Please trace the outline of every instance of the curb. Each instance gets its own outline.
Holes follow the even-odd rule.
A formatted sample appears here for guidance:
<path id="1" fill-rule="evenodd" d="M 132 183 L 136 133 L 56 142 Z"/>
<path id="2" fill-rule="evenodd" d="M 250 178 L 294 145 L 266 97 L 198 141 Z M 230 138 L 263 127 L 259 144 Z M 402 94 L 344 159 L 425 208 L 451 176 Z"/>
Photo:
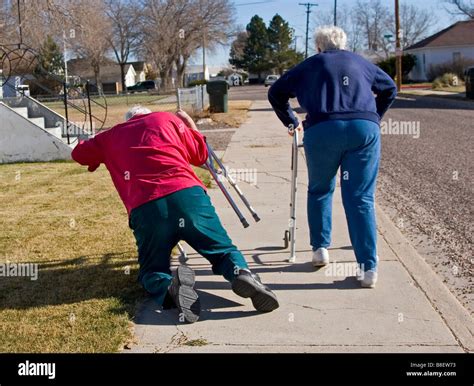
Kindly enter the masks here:
<path id="1" fill-rule="evenodd" d="M 433 307 L 439 314 L 463 350 L 467 352 L 474 352 L 474 320 L 470 314 L 444 284 L 439 277 L 432 269 L 393 223 L 385 212 L 377 204 L 378 231 L 387 243 L 411 277 L 427 298 Z"/>

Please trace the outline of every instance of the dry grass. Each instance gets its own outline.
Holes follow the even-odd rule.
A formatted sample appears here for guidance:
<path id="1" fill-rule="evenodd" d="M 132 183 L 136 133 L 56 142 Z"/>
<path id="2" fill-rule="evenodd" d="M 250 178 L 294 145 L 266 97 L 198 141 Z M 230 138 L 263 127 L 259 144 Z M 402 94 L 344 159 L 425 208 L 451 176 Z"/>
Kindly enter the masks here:
<path id="1" fill-rule="evenodd" d="M 245 122 L 248 117 L 248 111 L 251 105 L 251 101 L 238 100 L 234 101 L 228 101 L 228 113 L 215 113 L 211 114 L 211 118 L 215 121 L 226 125 L 230 127 L 238 127 Z"/>
<path id="2" fill-rule="evenodd" d="M 0 352 L 116 352 L 132 337 L 130 321 L 133 317 L 136 304 L 144 294 L 136 280 L 138 266 L 134 238 L 128 226 L 126 212 L 113 186 L 107 171 L 103 166 L 93 173 L 71 162 L 57 163 L 35 163 L 0 165 L 0 197 L 5 204 L 1 208 L 0 263 L 35 263 L 39 264 L 38 279 L 33 281 L 25 277 L 0 277 Z M 209 185 L 209 177 L 198 171 L 204 178 Z"/>
<path id="3" fill-rule="evenodd" d="M 143 105 L 153 111 L 176 111 L 176 103 L 160 103 L 160 100 L 168 96 L 162 96 L 143 94 L 133 94 L 128 96 L 116 96 L 107 98 L 107 115 L 105 116 L 103 109 L 92 104 L 92 109 L 93 113 L 98 119 L 102 120 L 106 118 L 104 128 L 109 128 L 124 121 L 125 113 L 133 106 L 137 104 Z M 84 120 L 84 114 L 73 108 L 68 108 L 68 117 L 71 122 L 77 122 L 81 127 Z M 65 116 L 64 105 L 60 102 L 54 102 L 50 103 L 46 103 L 47 106 L 60 114 L 60 115 Z M 82 101 L 77 107 L 84 109 Z M 103 104 L 103 100 L 98 99 L 97 102 Z"/>

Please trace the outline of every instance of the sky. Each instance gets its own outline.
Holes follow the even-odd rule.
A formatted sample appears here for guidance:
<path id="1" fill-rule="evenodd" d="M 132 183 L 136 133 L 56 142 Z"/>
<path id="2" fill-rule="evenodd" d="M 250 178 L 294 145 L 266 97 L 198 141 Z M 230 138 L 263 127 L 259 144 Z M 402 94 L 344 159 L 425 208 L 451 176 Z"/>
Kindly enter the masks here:
<path id="1" fill-rule="evenodd" d="M 318 6 L 312 8 L 309 27 L 310 35 L 310 49 L 312 40 L 311 37 L 317 26 L 315 20 L 315 12 L 333 12 L 334 6 L 334 0 L 233 0 L 236 12 L 236 23 L 244 29 L 249 22 L 252 16 L 256 14 L 263 18 L 267 25 L 273 16 L 277 13 L 281 15 L 295 29 L 297 38 L 297 49 L 304 52 L 306 24 L 306 7 L 297 4 L 309 2 L 318 4 Z M 460 18 L 454 17 L 447 12 L 442 0 L 400 0 L 400 4 L 413 4 L 432 13 L 437 21 L 431 32 L 432 34 L 452 24 Z M 225 47 L 219 47 L 212 53 L 207 53 L 207 63 L 211 66 L 227 66 L 230 46 Z M 337 0 L 337 6 L 339 10 L 345 7 L 351 7 L 357 3 L 357 0 Z M 192 62 L 194 64 L 200 64 L 202 59 L 202 54 L 198 52 Z M 389 6 L 394 6 L 394 0 L 381 0 Z M 315 53 L 310 50 L 309 54 Z"/>

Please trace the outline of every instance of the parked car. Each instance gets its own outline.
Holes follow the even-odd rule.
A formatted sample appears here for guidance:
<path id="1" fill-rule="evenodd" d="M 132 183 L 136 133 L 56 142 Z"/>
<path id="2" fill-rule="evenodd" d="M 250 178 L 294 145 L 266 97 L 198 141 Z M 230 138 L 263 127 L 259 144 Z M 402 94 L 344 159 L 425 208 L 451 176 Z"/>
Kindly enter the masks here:
<path id="1" fill-rule="evenodd" d="M 156 89 L 156 85 L 154 81 L 150 80 L 146 81 L 139 82 L 132 86 L 128 87 L 127 86 L 127 90 L 131 92 L 131 93 L 143 91 L 155 90 Z"/>
<path id="2" fill-rule="evenodd" d="M 279 77 L 278 75 L 268 75 L 265 80 L 264 83 L 266 88 L 267 87 L 273 85 Z"/>

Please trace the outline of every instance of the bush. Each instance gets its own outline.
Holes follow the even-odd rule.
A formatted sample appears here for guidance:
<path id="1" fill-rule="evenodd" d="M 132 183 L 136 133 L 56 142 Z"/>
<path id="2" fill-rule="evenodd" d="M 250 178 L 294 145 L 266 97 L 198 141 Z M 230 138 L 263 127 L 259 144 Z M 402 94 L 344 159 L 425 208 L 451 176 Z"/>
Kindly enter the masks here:
<path id="1" fill-rule="evenodd" d="M 192 87 L 200 85 L 204 85 L 208 83 L 207 80 L 200 79 L 202 80 L 196 80 L 189 82 L 188 86 L 186 87 Z"/>
<path id="2" fill-rule="evenodd" d="M 442 76 L 448 73 L 457 74 L 458 78 L 464 81 L 464 72 L 467 67 L 474 65 L 474 59 L 469 59 L 463 58 L 454 62 L 452 61 L 448 61 L 440 64 L 434 65 L 430 65 L 430 66 L 427 72 L 427 77 L 429 81 L 433 82 L 437 78 Z"/>
<path id="3" fill-rule="evenodd" d="M 415 65 L 416 63 L 416 57 L 410 54 L 406 54 L 402 56 L 402 81 L 404 82 L 408 81 L 408 75 Z M 389 58 L 379 62 L 377 64 L 379 67 L 394 79 L 396 75 L 396 58 L 397 57 L 393 56 Z"/>
<path id="4" fill-rule="evenodd" d="M 433 81 L 432 86 L 433 89 L 437 89 L 447 87 L 457 86 L 460 85 L 459 75 L 452 73 L 446 73 L 441 76 L 438 77 Z"/>

